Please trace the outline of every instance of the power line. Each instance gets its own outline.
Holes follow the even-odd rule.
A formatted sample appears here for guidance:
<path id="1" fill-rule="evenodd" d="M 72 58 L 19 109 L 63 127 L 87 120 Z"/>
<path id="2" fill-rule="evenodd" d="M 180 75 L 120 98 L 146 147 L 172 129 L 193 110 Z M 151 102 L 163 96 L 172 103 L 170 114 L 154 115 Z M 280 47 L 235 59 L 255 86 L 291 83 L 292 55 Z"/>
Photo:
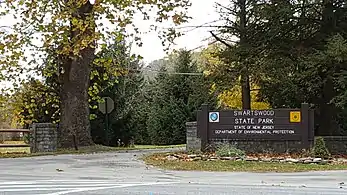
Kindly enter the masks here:
<path id="1" fill-rule="evenodd" d="M 157 70 L 145 69 L 147 68 L 143 69 L 139 69 L 127 68 L 121 68 L 118 70 L 123 70 L 134 71 L 139 73 L 144 72 L 154 72 L 162 74 L 166 74 L 179 75 L 186 75 L 197 76 L 201 76 L 205 75 L 203 73 L 193 72 L 177 72 L 163 71 Z"/>
<path id="2" fill-rule="evenodd" d="M 155 70 L 147 69 L 141 69 L 125 68 L 120 69 L 122 70 L 135 71 L 137 73 L 142 73 L 144 71 L 154 72 L 163 74 L 180 75 L 184 75 L 197 76 L 201 76 L 205 75 L 203 73 L 191 72 L 171 72 Z M 109 87 L 111 86 L 107 86 L 105 87 L 100 91 L 102 92 L 108 88 Z"/>
<path id="3" fill-rule="evenodd" d="M 153 70 L 147 69 L 143 69 L 141 70 L 147 71 L 160 73 L 165 74 L 181 75 L 191 75 L 200 76 L 204 75 L 203 73 L 191 72 L 175 72 L 163 71 Z"/>

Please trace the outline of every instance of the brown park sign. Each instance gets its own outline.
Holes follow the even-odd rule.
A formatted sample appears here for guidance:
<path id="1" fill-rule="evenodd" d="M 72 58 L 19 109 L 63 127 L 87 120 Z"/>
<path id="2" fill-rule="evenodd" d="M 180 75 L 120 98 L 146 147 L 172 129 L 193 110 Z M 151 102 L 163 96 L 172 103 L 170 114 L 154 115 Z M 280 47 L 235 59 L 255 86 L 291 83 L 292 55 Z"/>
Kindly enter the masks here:
<path id="1" fill-rule="evenodd" d="M 260 110 L 223 110 L 217 111 L 209 110 L 207 105 L 202 105 L 202 110 L 198 111 L 198 134 L 202 141 L 206 144 L 211 140 L 256 140 L 301 141 L 305 148 L 309 146 L 309 141 L 313 140 L 314 134 L 314 125 L 313 110 L 309 109 L 308 104 L 302 104 L 301 109 L 282 109 Z"/>

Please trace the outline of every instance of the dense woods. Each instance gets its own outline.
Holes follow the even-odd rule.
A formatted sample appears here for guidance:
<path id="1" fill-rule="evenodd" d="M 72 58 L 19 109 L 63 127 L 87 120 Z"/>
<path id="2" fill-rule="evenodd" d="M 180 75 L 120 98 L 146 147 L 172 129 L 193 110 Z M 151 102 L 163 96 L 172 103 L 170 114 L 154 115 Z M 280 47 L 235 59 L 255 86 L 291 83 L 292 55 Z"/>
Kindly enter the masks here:
<path id="1" fill-rule="evenodd" d="M 139 57 L 130 53 L 131 44 L 125 41 L 126 32 L 124 26 L 131 25 L 132 17 L 131 10 L 145 9 L 148 4 L 152 4 L 162 11 L 157 14 L 158 21 L 170 18 L 177 24 L 186 23 L 187 15 L 175 9 L 188 7 L 189 2 L 185 0 L 175 1 L 137 1 L 121 4 L 118 8 L 124 19 L 114 23 L 118 26 L 117 33 L 98 30 L 95 19 L 105 13 L 111 22 L 115 18 L 112 5 L 113 1 L 91 4 L 87 1 L 67 1 L 63 2 L 43 0 L 39 2 L 33 1 L 7 1 L 3 15 L 8 14 L 7 10 L 19 11 L 10 5 L 24 6 L 27 11 L 23 12 L 25 19 L 17 24 L 11 32 L 4 28 L 0 29 L 0 63 L 2 72 L 0 77 L 3 81 L 18 80 L 18 72 L 34 72 L 38 77 L 21 80 L 11 94 L 9 90 L 3 92 L 1 98 L 1 126 L 23 126 L 36 122 L 54 122 L 60 124 L 60 147 L 72 147 L 72 140 L 76 140 L 79 146 L 89 145 L 93 143 L 115 146 L 121 142 L 127 146 L 133 141 L 138 144 L 174 144 L 185 143 L 185 122 L 196 120 L 196 112 L 205 102 L 212 108 L 262 109 L 273 108 L 298 108 L 304 101 L 315 109 L 315 135 L 347 135 L 347 4 L 345 0 L 230 0 L 228 4 L 216 4 L 215 11 L 219 13 L 223 25 L 210 24 L 211 45 L 195 51 L 179 50 L 147 65 Z M 109 116 L 110 129 L 106 132 L 105 117 L 97 108 L 100 97 L 110 96 L 115 102 L 114 109 Z M 26 23 L 32 24 L 31 29 L 44 35 L 42 48 L 35 48 L 29 38 L 31 34 L 24 29 Z M 32 66 L 23 68 L 24 47 L 38 50 L 43 61 L 37 60 L 26 61 Z M 58 15 L 52 22 L 41 23 L 40 19 L 42 10 L 46 5 L 49 9 L 44 12 Z M 168 43 L 179 35 L 173 28 L 161 38 Z M 97 52 L 95 44 L 98 40 L 104 41 Z M 55 8 L 58 4 L 62 9 Z"/>

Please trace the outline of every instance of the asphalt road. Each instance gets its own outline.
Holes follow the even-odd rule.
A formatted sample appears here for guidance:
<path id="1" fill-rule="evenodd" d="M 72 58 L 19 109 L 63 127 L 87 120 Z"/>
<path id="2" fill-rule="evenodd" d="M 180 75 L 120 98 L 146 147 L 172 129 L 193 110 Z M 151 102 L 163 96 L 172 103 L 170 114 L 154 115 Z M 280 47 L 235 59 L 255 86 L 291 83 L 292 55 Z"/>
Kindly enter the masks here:
<path id="1" fill-rule="evenodd" d="M 162 170 L 152 167 L 148 167 L 137 159 L 145 152 L 137 151 L 129 151 L 129 152 L 77 155 L 44 156 L 40 157 L 9 159 L 0 159 L 0 195 L 121 195 L 127 195 L 131 194 L 138 195 L 225 195 L 225 194 L 236 195 L 343 195 L 347 194 L 347 171 L 341 171 L 300 173 L 283 174 L 275 173 L 233 173 L 168 171 Z M 346 187 L 342 183 L 346 181 Z"/>

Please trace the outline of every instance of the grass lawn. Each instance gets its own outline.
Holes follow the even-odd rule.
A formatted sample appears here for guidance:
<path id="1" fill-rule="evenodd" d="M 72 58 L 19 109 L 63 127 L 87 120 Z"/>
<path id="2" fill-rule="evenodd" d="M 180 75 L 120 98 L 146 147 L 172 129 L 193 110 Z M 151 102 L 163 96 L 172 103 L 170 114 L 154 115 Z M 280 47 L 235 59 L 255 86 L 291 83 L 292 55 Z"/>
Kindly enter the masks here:
<path id="1" fill-rule="evenodd" d="M 315 164 L 303 164 L 299 163 L 295 164 L 286 163 L 264 162 L 240 161 L 223 161 L 219 160 L 213 161 L 180 161 L 172 160 L 170 161 L 165 159 L 166 154 L 155 154 L 144 157 L 142 160 L 144 160 L 146 164 L 155 166 L 161 168 L 170 170 L 193 171 L 200 171 L 239 172 L 297 172 L 310 171 L 333 170 L 347 170 L 347 164 L 327 164 L 323 165 Z"/>
<path id="2" fill-rule="evenodd" d="M 0 147 L 0 156 L 4 153 L 30 153 L 30 148 L 28 147 L 10 147 L 6 148 Z M 2 144 L 25 144 L 24 141 L 3 141 Z"/>
<path id="3" fill-rule="evenodd" d="M 0 148 L 0 157 L 2 153 L 30 153 L 30 148 L 28 147 L 10 147 L 6 148 Z"/>
<path id="4" fill-rule="evenodd" d="M 136 145 L 133 147 L 111 147 L 99 145 L 84 147 L 79 148 L 79 150 L 69 149 L 57 149 L 59 150 L 55 152 L 41 153 L 30 153 L 30 149 L 29 147 L 7 148 L 0 148 L 0 158 L 11 158 L 24 157 L 37 156 L 48 155 L 69 154 L 86 154 L 90 153 L 107 152 L 127 150 L 134 150 L 151 149 L 155 149 L 174 148 L 178 148 L 185 147 L 184 143 L 183 145 L 169 145 L 165 146 L 147 145 Z"/>
<path id="5" fill-rule="evenodd" d="M 183 144 L 179 145 L 135 145 L 135 149 L 160 149 L 171 148 L 175 148 L 186 147 L 186 144 Z"/>

